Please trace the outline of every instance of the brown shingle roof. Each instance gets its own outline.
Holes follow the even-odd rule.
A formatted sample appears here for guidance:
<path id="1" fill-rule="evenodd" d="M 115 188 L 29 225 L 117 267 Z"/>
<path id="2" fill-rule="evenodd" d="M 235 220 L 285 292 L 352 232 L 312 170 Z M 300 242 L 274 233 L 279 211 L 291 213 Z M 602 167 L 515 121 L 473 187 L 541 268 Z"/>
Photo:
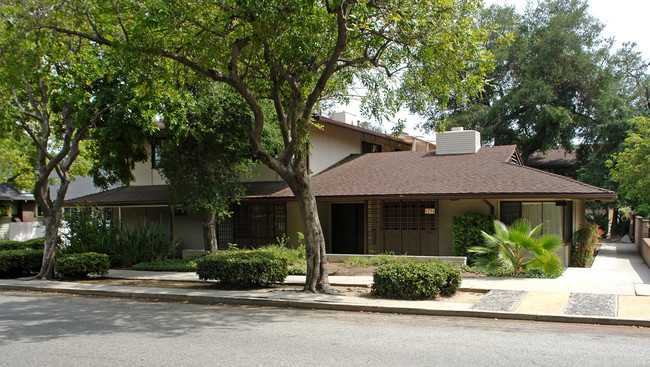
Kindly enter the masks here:
<path id="1" fill-rule="evenodd" d="M 511 158 L 516 152 L 515 146 L 498 146 L 496 147 L 482 147 L 476 154 L 438 155 L 433 152 L 396 152 L 367 154 L 349 158 L 345 161 L 313 177 L 311 181 L 316 196 L 322 198 L 387 197 L 492 198 L 573 198 L 612 200 L 617 197 L 614 192 L 589 185 L 566 177 L 511 163 Z M 293 196 L 287 187 L 265 197 L 288 198 Z"/>
<path id="2" fill-rule="evenodd" d="M 376 153 L 350 156 L 327 170 L 311 178 L 313 189 L 317 198 L 387 198 L 410 197 L 445 198 L 545 198 L 554 199 L 573 198 L 601 200 L 613 200 L 617 197 L 614 192 L 593 186 L 562 176 L 513 163 L 512 156 L 517 154 L 515 146 L 498 146 L 494 147 L 482 147 L 476 154 L 438 155 L 434 152 L 398 152 Z M 93 202 L 98 205 L 158 205 L 167 203 L 166 186 L 135 186 L 120 188 L 72 200 L 67 203 Z M 255 182 L 247 184 L 247 199 L 292 199 L 293 195 L 285 182 Z"/>
<path id="3" fill-rule="evenodd" d="M 66 205 L 71 205 L 80 204 L 86 202 L 101 206 L 118 206 L 141 205 L 164 205 L 168 204 L 167 193 L 167 186 L 163 185 L 157 185 L 153 186 L 135 186 L 121 187 L 103 192 L 80 197 L 66 201 Z"/>
<path id="4" fill-rule="evenodd" d="M 539 168 L 553 168 L 572 167 L 576 165 L 577 160 L 575 151 L 573 152 L 567 152 L 564 148 L 559 147 L 551 149 L 545 153 L 537 152 L 533 153 L 528 159 L 526 163 L 527 166 Z"/>

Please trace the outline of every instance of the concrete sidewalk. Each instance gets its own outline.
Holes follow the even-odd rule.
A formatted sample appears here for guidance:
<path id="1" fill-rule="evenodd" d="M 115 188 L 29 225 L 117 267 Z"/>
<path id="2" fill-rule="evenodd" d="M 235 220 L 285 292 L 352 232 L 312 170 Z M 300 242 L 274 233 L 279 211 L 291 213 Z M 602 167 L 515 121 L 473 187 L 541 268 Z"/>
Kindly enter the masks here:
<path id="1" fill-rule="evenodd" d="M 650 272 L 646 264 L 637 262 L 638 254 L 631 252 L 626 244 L 603 244 L 595 263 L 590 269 L 568 269 L 562 277 L 555 279 L 489 278 L 465 278 L 460 289 L 466 292 L 454 298 L 423 301 L 391 300 L 360 296 L 313 294 L 292 290 L 270 289 L 243 291 L 208 289 L 186 289 L 114 286 L 73 282 L 7 280 L 0 280 L 0 289 L 42 291 L 88 295 L 217 304 L 228 304 L 337 310 L 451 316 L 463 316 L 526 320 L 621 325 L 650 326 L 650 293 L 643 293 L 648 291 Z M 188 281 L 200 281 L 195 273 L 154 272 L 111 270 L 109 276 L 113 278 Z M 330 276 L 332 285 L 371 287 L 373 277 L 362 277 Z M 305 276 L 289 276 L 286 284 L 304 284 Z"/>

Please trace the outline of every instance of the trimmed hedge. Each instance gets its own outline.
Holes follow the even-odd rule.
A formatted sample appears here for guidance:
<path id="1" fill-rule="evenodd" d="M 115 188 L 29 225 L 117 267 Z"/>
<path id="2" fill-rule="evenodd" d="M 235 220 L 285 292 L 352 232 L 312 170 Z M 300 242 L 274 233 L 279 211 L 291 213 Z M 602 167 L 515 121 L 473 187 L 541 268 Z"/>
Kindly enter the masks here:
<path id="1" fill-rule="evenodd" d="M 0 251 L 17 250 L 43 250 L 44 246 L 44 238 L 36 238 L 31 240 L 23 241 L 0 241 Z"/>
<path id="2" fill-rule="evenodd" d="M 284 281 L 288 273 L 288 267 L 286 258 L 277 256 L 268 251 L 260 250 L 231 250 L 227 251 L 209 254 L 197 260 L 197 273 L 200 279 L 205 280 L 218 280 L 222 283 L 235 287 L 242 288 L 249 288 L 259 286 L 267 286 Z"/>
<path id="3" fill-rule="evenodd" d="M 29 276 L 38 272 L 42 264 L 43 254 L 43 250 L 30 250 L 18 249 L 14 250 L 0 251 L 0 278 L 9 278 L 25 276 Z"/>
<path id="4" fill-rule="evenodd" d="M 196 263 L 196 259 L 170 259 L 158 261 L 146 262 L 142 262 L 135 265 L 131 267 L 132 270 L 151 271 L 162 271 L 185 272 L 196 272 L 197 268 Z"/>
<path id="5" fill-rule="evenodd" d="M 373 283 L 372 291 L 375 296 L 388 298 L 420 300 L 433 298 L 439 294 L 446 295 L 451 295 L 457 292 L 461 281 L 461 275 L 459 271 L 448 264 L 429 262 L 413 262 L 409 263 L 397 263 L 382 265 L 376 268 L 373 274 Z"/>
<path id="6" fill-rule="evenodd" d="M 86 278 L 90 274 L 104 276 L 108 274 L 109 268 L 109 259 L 108 255 L 91 252 L 84 253 L 61 255 L 56 258 L 55 271 L 61 276 L 65 278 L 75 278 L 73 279 Z"/>
<path id="7" fill-rule="evenodd" d="M 492 215 L 475 213 L 473 214 L 467 214 L 453 217 L 452 224 L 453 249 L 456 256 L 466 256 L 468 260 L 470 266 L 478 255 L 467 252 L 469 248 L 477 246 L 484 246 L 485 240 L 480 231 L 484 231 L 489 234 L 494 234 L 494 221 L 496 218 Z"/>

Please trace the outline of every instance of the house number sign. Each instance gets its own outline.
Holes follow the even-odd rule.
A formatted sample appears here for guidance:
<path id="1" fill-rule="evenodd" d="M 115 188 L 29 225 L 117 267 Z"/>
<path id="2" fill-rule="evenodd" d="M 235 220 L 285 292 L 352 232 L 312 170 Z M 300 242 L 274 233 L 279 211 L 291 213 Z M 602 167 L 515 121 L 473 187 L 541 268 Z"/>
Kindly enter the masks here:
<path id="1" fill-rule="evenodd" d="M 434 208 L 425 208 L 424 210 L 424 214 L 427 215 L 432 215 L 436 213 L 436 209 Z"/>

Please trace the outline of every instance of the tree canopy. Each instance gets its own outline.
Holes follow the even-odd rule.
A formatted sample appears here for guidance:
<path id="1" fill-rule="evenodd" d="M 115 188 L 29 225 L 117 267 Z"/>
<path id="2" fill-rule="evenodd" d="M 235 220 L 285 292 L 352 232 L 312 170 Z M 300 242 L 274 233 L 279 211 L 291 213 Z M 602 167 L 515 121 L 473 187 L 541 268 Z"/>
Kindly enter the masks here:
<path id="1" fill-rule="evenodd" d="M 613 155 L 613 160 L 608 161 L 608 165 L 612 167 L 611 174 L 612 178 L 620 183 L 619 190 L 625 197 L 629 201 L 634 204 L 636 210 L 643 215 L 647 216 L 650 215 L 650 120 L 644 117 L 638 117 L 632 121 L 633 131 L 625 140 L 623 146 L 624 149 L 619 153 Z"/>
<path id="2" fill-rule="evenodd" d="M 389 115 L 408 101 L 417 108 L 428 104 L 447 101 L 449 95 L 468 96 L 480 91 L 485 73 L 490 69 L 490 56 L 481 46 L 484 35 L 473 20 L 480 5 L 480 0 L 399 0 L 321 1 L 279 0 L 186 2 L 174 1 L 73 1 L 40 9 L 47 15 L 34 20 L 33 29 L 45 29 L 90 41 L 104 52 L 120 55 L 123 60 L 139 59 L 146 55 L 168 73 L 186 75 L 188 71 L 212 81 L 229 85 L 244 99 L 253 116 L 250 144 L 257 159 L 278 173 L 287 183 L 295 195 L 301 211 L 307 252 L 307 290 L 328 289 L 325 245 L 306 163 L 309 131 L 315 106 L 323 100 L 346 100 L 345 91 L 356 82 L 362 83 L 369 91 L 364 104 L 365 112 L 378 116 Z M 283 146 L 276 151 L 269 151 L 261 144 L 266 121 L 273 123 L 281 131 Z M 264 99 L 272 101 L 275 112 L 270 117 L 262 107 Z"/>

